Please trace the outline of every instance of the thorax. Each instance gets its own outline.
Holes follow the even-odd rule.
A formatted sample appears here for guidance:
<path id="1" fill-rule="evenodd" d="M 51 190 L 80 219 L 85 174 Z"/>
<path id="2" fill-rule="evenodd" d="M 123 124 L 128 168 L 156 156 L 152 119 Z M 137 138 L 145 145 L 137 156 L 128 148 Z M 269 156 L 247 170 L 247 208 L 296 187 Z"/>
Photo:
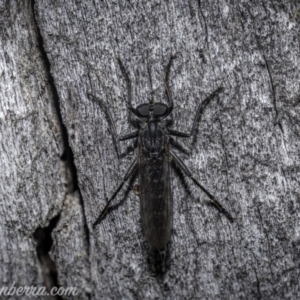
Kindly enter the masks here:
<path id="1" fill-rule="evenodd" d="M 157 157 L 165 151 L 166 144 L 168 141 L 168 137 L 166 129 L 164 124 L 160 122 L 156 121 L 152 122 L 148 122 L 142 125 L 140 135 L 140 145 L 144 154 L 148 155 L 149 157 L 153 158 Z"/>

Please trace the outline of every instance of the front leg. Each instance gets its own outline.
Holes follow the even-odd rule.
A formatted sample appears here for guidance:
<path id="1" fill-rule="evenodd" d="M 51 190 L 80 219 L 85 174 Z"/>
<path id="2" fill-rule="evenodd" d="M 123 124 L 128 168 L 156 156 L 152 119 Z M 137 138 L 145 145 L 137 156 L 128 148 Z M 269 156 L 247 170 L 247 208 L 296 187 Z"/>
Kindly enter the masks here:
<path id="1" fill-rule="evenodd" d="M 174 160 L 175 163 L 183 172 L 185 174 L 192 179 L 197 186 L 204 192 L 205 192 L 214 206 L 222 213 L 232 222 L 234 221 L 233 217 L 231 215 L 215 198 L 209 191 L 200 184 L 189 170 L 182 160 L 171 150 L 170 152 L 173 160 Z"/>
<path id="2" fill-rule="evenodd" d="M 88 94 L 89 99 L 96 103 L 101 107 L 105 114 L 110 127 L 112 129 L 112 133 L 114 145 L 119 159 L 119 152 L 120 154 L 119 148 L 120 150 L 119 141 L 122 141 L 132 139 L 138 137 L 139 130 L 138 132 L 138 130 L 128 134 L 119 137 L 116 130 L 115 124 L 113 120 L 112 116 L 108 108 L 104 102 L 99 98 L 89 93 Z"/>
<path id="3" fill-rule="evenodd" d="M 170 93 L 169 82 L 169 76 L 170 70 L 172 63 L 173 59 L 177 58 L 176 57 L 175 55 L 172 55 L 170 58 L 169 62 L 166 68 L 165 79 L 165 83 L 164 81 L 165 87 L 165 92 L 167 97 L 168 105 L 168 115 L 171 114 L 172 110 L 173 110 L 173 101 Z M 173 116 L 171 115 L 171 123 L 173 123 Z"/>
<path id="4" fill-rule="evenodd" d="M 173 136 L 184 137 L 193 137 L 196 131 L 197 125 L 200 120 L 201 115 L 206 106 L 210 103 L 209 102 L 221 92 L 223 91 L 223 87 L 220 87 L 210 95 L 200 104 L 199 105 L 197 109 L 196 115 L 195 115 L 191 131 L 189 133 L 177 131 L 178 130 L 168 129 L 169 134 Z"/>
<path id="5" fill-rule="evenodd" d="M 125 78 L 127 86 L 127 99 L 126 104 L 127 102 L 128 116 L 128 120 L 132 125 L 136 126 L 136 119 L 133 118 L 132 114 L 134 114 L 137 118 L 138 116 L 136 110 L 132 105 L 132 87 L 130 75 L 123 64 L 119 56 L 117 56 L 118 63 L 121 71 L 123 75 Z"/>

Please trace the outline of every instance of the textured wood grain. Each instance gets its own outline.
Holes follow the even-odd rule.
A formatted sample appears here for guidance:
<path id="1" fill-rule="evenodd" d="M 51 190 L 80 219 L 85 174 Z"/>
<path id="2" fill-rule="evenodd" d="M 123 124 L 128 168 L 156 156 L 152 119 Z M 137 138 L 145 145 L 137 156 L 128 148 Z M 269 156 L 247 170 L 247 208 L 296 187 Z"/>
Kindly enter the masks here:
<path id="1" fill-rule="evenodd" d="M 1 286 L 11 286 L 15 281 L 15 286 L 34 285 L 43 285 L 43 280 L 36 253 L 36 244 L 33 237 L 36 228 L 40 226 L 46 226 L 51 218 L 55 216 L 61 208 L 66 191 L 64 186 L 65 178 L 64 174 L 65 170 L 60 158 L 63 151 L 61 134 L 51 96 L 43 61 L 38 48 L 36 34 L 32 18 L 31 7 L 28 2 L 20 6 L 16 2 L 2 1 L 0 6 L 1 24 L 1 44 L 0 59 L 1 63 L 0 99 L 1 103 L 0 124 L 0 163 L 1 167 L 0 180 L 1 218 L 0 234 L 1 238 L 0 249 L 0 259 L 1 265 L 0 278 Z"/>
<path id="2" fill-rule="evenodd" d="M 29 2 L 18 5 L 12 2 L 2 2 L 1 22 L 6 24 L 1 31 L 1 142 L 0 160 L 3 171 L 0 176 L 1 200 L 1 259 L 2 264 L 1 281 L 6 284 L 16 279 L 21 284 L 43 284 L 32 236 L 37 227 L 46 227 L 50 219 L 59 214 L 60 219 L 52 232 L 53 243 L 50 255 L 56 267 L 58 284 L 62 286 L 76 285 L 80 291 L 80 299 L 296 299 L 300 297 L 299 278 L 300 248 L 299 225 L 299 148 L 300 57 L 299 53 L 300 7 L 298 1 L 245 1 L 58 1 L 51 0 L 34 2 L 34 11 Z M 139 211 L 139 199 L 131 190 L 132 181 L 121 191 L 112 210 L 94 231 L 91 227 L 136 154 L 133 150 L 134 142 L 122 142 L 122 152 L 129 154 L 118 160 L 108 123 L 101 108 L 87 97 L 88 91 L 97 96 L 109 106 L 119 134 L 129 132 L 134 128 L 128 124 L 126 106 L 126 84 L 115 57 L 119 55 L 133 79 L 133 106 L 149 101 L 152 94 L 156 102 L 166 102 L 164 91 L 164 70 L 172 54 L 177 54 L 170 75 L 171 91 L 175 104 L 173 128 L 187 131 L 191 126 L 197 105 L 218 87 L 223 86 L 225 91 L 207 106 L 199 125 L 196 140 L 177 139 L 185 149 L 191 148 L 191 155 L 179 154 L 204 186 L 231 212 L 235 219 L 233 225 L 209 203 L 208 198 L 188 179 L 172 174 L 174 201 L 174 226 L 164 273 L 159 272 L 158 258 L 143 236 Z M 70 144 L 74 158 L 67 150 Z M 22 272 L 16 269 L 22 265 Z"/>
<path id="3" fill-rule="evenodd" d="M 73 198 L 72 191 L 73 185 L 69 164 L 69 160 L 66 156 L 66 144 L 64 140 L 62 126 L 54 97 L 55 92 L 44 56 L 34 18 L 33 7 L 30 1 L 19 2 L 9 1 L 2 1 L 0 5 L 1 41 L 0 62 L 1 78 L 0 99 L 1 103 L 0 122 L 0 143 L 1 147 L 0 156 L 1 173 L 0 178 L 1 219 L 0 234 L 1 238 L 0 249 L 0 260 L 1 268 L 0 277 L 1 287 L 44 286 L 51 288 L 55 282 L 56 267 L 48 253 L 51 242 L 50 221 L 58 218 L 60 214 L 65 215 L 69 209 L 65 202 Z M 83 250 L 79 242 L 86 243 L 86 236 L 82 237 L 84 230 L 79 232 L 72 237 L 77 238 L 77 245 L 72 247 L 74 254 Z M 68 281 L 69 286 L 75 286 L 77 276 L 76 272 Z M 77 218 L 75 223 L 78 228 L 85 226 L 82 218 Z M 82 286 L 78 285 L 78 292 L 82 294 L 81 290 Z M 21 298 L 14 294 L 11 299 Z M 82 214 L 82 210 L 77 210 L 77 215 Z M 29 295 L 28 300 L 34 297 Z M 23 294 L 22 299 L 27 299 Z M 85 255 L 84 260 L 88 261 Z"/>

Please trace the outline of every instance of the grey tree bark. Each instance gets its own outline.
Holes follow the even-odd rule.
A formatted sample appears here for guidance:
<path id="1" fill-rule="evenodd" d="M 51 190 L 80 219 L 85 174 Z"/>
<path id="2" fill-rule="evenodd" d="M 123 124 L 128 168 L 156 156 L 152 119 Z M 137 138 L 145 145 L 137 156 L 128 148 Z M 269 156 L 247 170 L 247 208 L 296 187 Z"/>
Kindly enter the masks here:
<path id="1" fill-rule="evenodd" d="M 77 287 L 78 296 L 57 296 L 56 299 L 296 299 L 300 297 L 299 277 L 300 255 L 299 212 L 300 190 L 299 138 L 300 68 L 299 39 L 300 5 L 298 1 L 184 1 L 180 0 L 164 1 L 16 1 L 2 0 L 0 4 L 1 49 L 0 54 L 1 87 L 0 130 L 0 191 L 1 203 L 0 286 L 44 286 Z M 197 105 L 221 85 L 225 90 L 207 106 L 202 116 L 195 140 L 177 138 L 183 149 L 191 149 L 191 154 L 177 152 L 199 180 L 234 216 L 235 222 L 231 223 L 209 203 L 207 196 L 188 179 L 173 172 L 174 226 L 165 261 L 167 270 L 161 271 L 159 255 L 151 248 L 143 235 L 139 210 L 139 198 L 131 191 L 133 180 L 122 189 L 105 219 L 94 230 L 92 225 L 119 183 L 133 158 L 137 155 L 133 142 L 122 142 L 122 157 L 118 159 L 108 122 L 102 109 L 87 97 L 88 91 L 97 96 L 109 106 L 119 134 L 132 131 L 133 127 L 128 123 L 126 107 L 127 94 L 126 85 L 115 56 L 120 56 L 131 76 L 133 84 L 133 106 L 147 102 L 153 96 L 156 102 L 166 102 L 164 87 L 164 71 L 172 53 L 177 55 L 170 73 L 171 93 L 175 104 L 173 129 L 190 130 Z M 21 299 L 14 294 L 10 299 Z M 23 294 L 22 299 L 33 299 Z"/>

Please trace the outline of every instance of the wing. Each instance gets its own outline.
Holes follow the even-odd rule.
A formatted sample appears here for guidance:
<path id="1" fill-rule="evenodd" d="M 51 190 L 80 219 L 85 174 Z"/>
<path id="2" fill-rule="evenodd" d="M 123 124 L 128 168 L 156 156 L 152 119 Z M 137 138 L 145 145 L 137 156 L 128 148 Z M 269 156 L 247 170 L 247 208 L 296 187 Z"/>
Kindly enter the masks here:
<path id="1" fill-rule="evenodd" d="M 169 144 L 167 146 L 164 152 L 153 159 L 141 151 L 139 152 L 139 175 L 140 195 L 141 211 L 142 223 L 145 236 L 149 242 L 154 248 L 159 249 L 163 248 L 166 245 L 170 238 L 173 220 L 173 202 L 171 186 L 171 177 Z"/>

